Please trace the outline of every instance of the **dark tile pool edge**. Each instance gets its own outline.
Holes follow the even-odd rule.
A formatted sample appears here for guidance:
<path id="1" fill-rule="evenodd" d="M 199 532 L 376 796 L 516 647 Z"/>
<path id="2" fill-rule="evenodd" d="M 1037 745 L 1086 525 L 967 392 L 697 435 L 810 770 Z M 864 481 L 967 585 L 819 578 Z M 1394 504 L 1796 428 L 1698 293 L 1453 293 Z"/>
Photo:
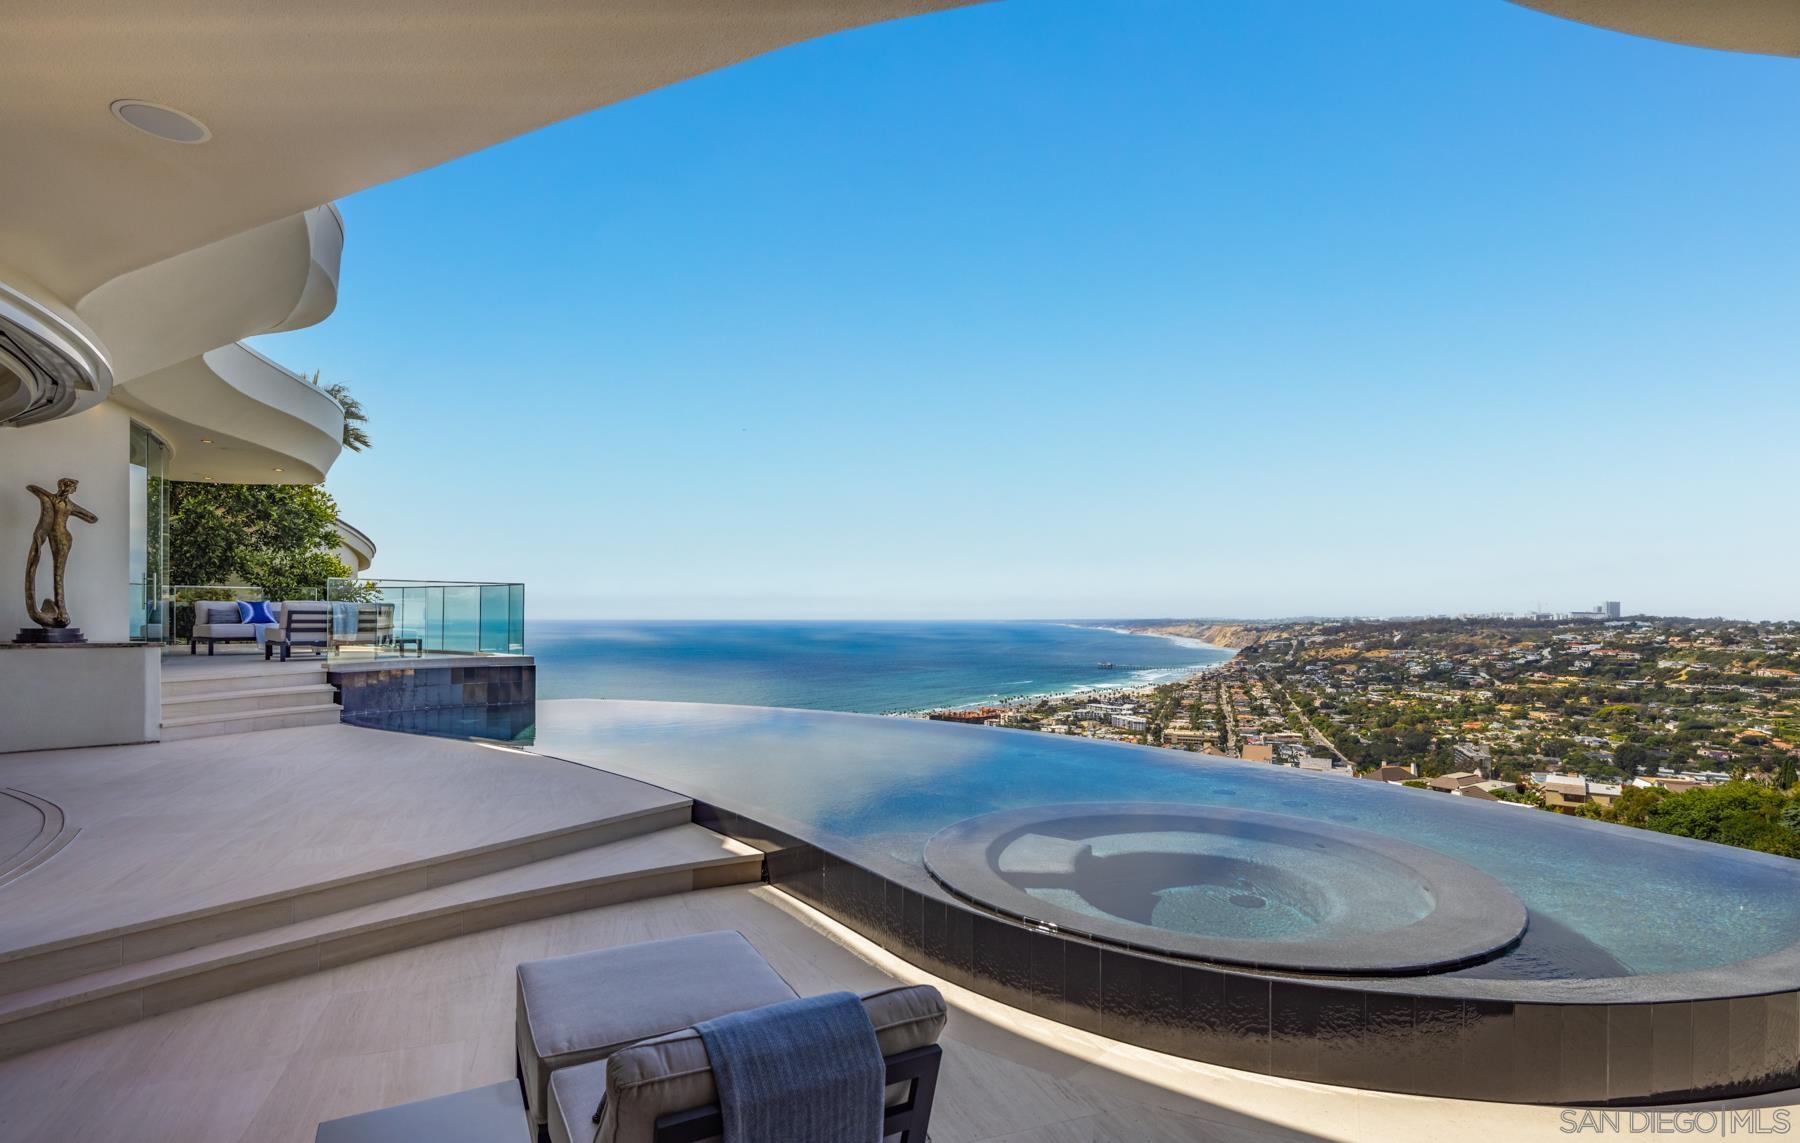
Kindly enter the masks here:
<path id="1" fill-rule="evenodd" d="M 449 709 L 475 709 L 533 703 L 536 697 L 536 663 L 528 656 L 471 656 L 456 658 L 439 656 L 410 661 L 404 659 L 363 662 L 333 662 L 327 666 L 327 679 L 337 690 L 346 718 Z"/>
<path id="2" fill-rule="evenodd" d="M 865 854 L 853 859 L 779 827 L 696 798 L 693 821 L 763 851 L 766 880 L 950 983 L 1058 1022 L 1158 1051 L 1219 1065 L 1326 1084 L 1436 1097 L 1539 1104 L 1636 1105 L 1691 1102 L 1761 1094 L 1800 1087 L 1800 990 L 1731 998 L 1649 1003 L 1538 1003 L 1449 997 L 1358 987 L 1358 983 L 1286 978 L 1178 961 L 1043 930 L 964 905 L 935 886 L 876 866 Z"/>

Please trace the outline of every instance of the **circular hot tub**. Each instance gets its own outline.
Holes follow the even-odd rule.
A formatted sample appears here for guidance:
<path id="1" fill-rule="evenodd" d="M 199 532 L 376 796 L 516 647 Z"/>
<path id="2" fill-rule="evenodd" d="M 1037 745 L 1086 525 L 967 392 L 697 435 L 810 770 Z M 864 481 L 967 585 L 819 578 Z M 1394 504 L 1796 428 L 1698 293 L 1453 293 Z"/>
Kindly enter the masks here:
<path id="1" fill-rule="evenodd" d="M 1131 803 L 1100 803 L 1026 808 L 971 818 L 940 831 L 926 844 L 925 863 L 932 876 L 952 893 L 994 912 L 1094 939 L 1188 959 L 1317 973 L 1414 974 L 1447 970 L 1490 958 L 1517 944 L 1527 925 L 1527 909 L 1510 891 L 1488 875 L 1431 849 L 1314 819 L 1213 807 Z"/>

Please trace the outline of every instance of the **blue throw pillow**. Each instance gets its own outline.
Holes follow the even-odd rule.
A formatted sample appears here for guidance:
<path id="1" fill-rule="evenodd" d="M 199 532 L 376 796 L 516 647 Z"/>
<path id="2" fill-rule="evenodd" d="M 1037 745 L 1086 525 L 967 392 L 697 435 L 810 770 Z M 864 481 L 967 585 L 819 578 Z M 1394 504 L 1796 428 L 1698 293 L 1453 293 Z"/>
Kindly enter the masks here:
<path id="1" fill-rule="evenodd" d="M 264 601 L 239 601 L 237 605 L 241 623 L 256 624 L 274 624 L 278 622 L 270 612 L 268 603 Z"/>

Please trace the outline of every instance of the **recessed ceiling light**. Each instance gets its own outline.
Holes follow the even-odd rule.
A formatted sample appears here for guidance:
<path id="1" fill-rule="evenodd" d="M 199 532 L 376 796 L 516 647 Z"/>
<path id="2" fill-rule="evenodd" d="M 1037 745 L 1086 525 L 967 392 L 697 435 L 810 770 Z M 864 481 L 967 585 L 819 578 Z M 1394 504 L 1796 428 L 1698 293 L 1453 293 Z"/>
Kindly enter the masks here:
<path id="1" fill-rule="evenodd" d="M 277 473 L 281 473 L 285 470 L 281 467 L 276 467 L 272 470 Z"/>
<path id="2" fill-rule="evenodd" d="M 214 443 L 212 438 L 201 438 L 199 443 L 210 444 Z"/>
<path id="3" fill-rule="evenodd" d="M 135 99 L 121 99 L 110 104 L 113 114 L 129 126 L 166 141 L 188 144 L 204 143 L 211 138 L 211 130 L 192 116 L 170 107 Z"/>

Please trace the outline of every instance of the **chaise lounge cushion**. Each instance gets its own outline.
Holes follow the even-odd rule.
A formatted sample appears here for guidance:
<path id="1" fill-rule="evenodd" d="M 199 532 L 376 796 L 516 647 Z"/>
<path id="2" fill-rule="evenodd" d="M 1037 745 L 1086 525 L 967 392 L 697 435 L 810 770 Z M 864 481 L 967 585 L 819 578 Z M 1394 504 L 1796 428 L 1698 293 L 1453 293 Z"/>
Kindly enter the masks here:
<path id="1" fill-rule="evenodd" d="M 517 972 L 517 1050 L 532 1121 L 545 1124 L 549 1075 L 556 1070 L 605 1058 L 620 1048 L 724 1014 L 797 998 L 797 994 L 740 933 L 723 931 L 601 950 L 519 964 Z"/>
<path id="2" fill-rule="evenodd" d="M 690 1027 L 619 1049 L 607 1059 L 558 1070 L 550 1078 L 549 1134 L 554 1143 L 650 1143 L 657 1117 L 715 1104 L 718 1096 L 705 1046 L 699 1034 Z M 862 996 L 883 1056 L 892 1056 L 937 1042 L 946 1021 L 946 1005 L 935 987 L 923 986 L 891 986 Z M 907 1097 L 906 1085 L 895 1085 L 886 1093 L 890 1107 Z M 604 1093 L 605 1103 L 597 1130 L 592 1119 Z"/>
<path id="3" fill-rule="evenodd" d="M 551 1073 L 549 1083 L 547 1126 L 551 1143 L 593 1143 L 598 1129 L 592 1119 L 606 1092 L 608 1060 L 602 1059 L 578 1066 L 563 1068 Z"/>

